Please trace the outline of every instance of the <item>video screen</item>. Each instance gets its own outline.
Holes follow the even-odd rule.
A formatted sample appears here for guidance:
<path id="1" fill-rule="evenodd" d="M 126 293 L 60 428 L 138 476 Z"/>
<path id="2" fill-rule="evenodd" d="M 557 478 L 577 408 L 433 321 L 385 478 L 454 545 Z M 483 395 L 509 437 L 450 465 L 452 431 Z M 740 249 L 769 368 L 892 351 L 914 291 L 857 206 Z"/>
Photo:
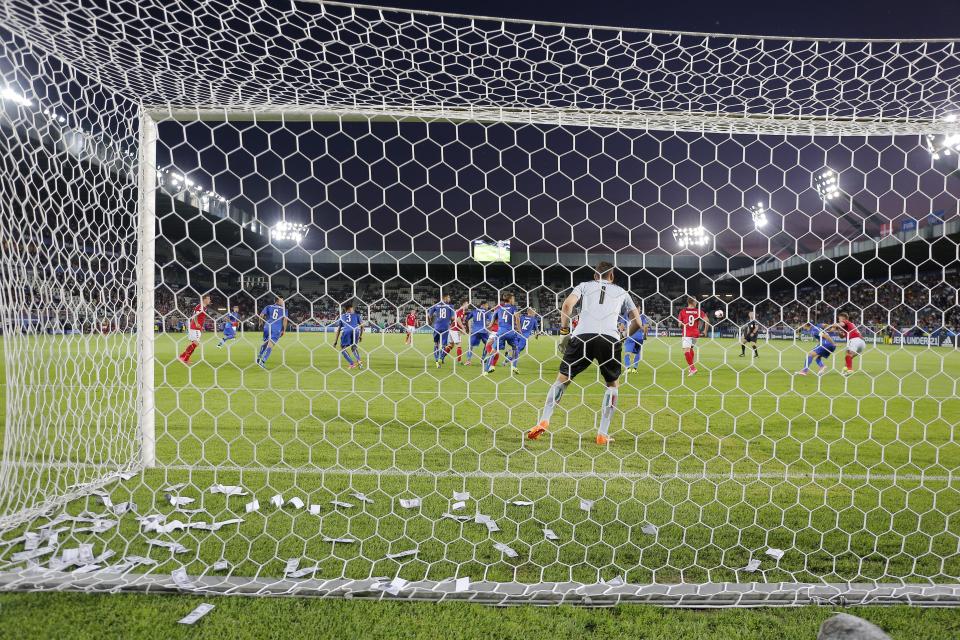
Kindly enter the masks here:
<path id="1" fill-rule="evenodd" d="M 506 240 L 496 241 L 474 240 L 472 247 L 472 256 L 474 260 L 481 263 L 502 262 L 510 262 L 510 241 Z"/>

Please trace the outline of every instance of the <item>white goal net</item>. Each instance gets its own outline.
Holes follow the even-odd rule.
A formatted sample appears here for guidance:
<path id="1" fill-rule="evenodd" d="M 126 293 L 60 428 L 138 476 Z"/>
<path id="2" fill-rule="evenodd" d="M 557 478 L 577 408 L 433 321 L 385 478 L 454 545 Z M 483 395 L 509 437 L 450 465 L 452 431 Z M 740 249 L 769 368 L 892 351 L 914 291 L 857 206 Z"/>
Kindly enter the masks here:
<path id="1" fill-rule="evenodd" d="M 5 588 L 136 589 L 549 603 L 723 605 L 869 602 L 955 603 L 960 592 L 960 513 L 958 240 L 960 55 L 954 41 L 825 41 L 640 31 L 404 12 L 331 3 L 4 1 L 0 3 L 0 317 L 3 355 L 3 456 L 0 471 L 0 583 Z"/>

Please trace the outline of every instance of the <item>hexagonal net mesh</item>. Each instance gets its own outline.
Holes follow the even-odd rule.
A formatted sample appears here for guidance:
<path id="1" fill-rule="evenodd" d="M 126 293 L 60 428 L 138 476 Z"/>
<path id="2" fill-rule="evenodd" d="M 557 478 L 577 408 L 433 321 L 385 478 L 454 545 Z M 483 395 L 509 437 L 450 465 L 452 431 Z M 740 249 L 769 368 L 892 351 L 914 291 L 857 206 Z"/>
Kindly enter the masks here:
<path id="1" fill-rule="evenodd" d="M 136 588 L 525 602 L 743 604 L 830 601 L 949 603 L 958 595 L 957 398 L 958 126 L 951 112 L 960 72 L 955 42 L 822 41 L 631 31 L 401 12 L 336 4 L 88 2 L 7 2 L 2 2 L 0 253 L 6 415 L 0 473 L 0 578 L 7 587 L 107 589 Z"/>

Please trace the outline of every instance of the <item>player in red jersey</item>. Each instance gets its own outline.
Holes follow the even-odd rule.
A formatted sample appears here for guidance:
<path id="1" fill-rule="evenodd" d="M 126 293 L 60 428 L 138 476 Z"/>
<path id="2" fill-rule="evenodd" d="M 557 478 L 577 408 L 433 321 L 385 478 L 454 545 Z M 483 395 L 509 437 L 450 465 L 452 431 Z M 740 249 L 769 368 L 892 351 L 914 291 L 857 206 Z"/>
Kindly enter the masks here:
<path id="1" fill-rule="evenodd" d="M 854 372 L 853 365 L 853 359 L 863 353 L 866 345 L 858 328 L 851 320 L 848 312 L 841 312 L 838 316 L 838 321 L 829 327 L 824 331 L 837 330 L 847 337 L 845 361 L 845 369 L 842 375 L 849 376 Z"/>
<path id="2" fill-rule="evenodd" d="M 455 345 L 456 346 L 457 358 L 455 363 L 462 364 L 462 336 L 466 331 L 466 310 L 469 305 L 469 300 L 464 300 L 460 306 L 455 311 L 453 321 L 450 328 L 449 335 L 449 342 L 445 348 L 446 353 L 450 353 Z"/>
<path id="3" fill-rule="evenodd" d="M 687 300 L 687 306 L 679 311 L 678 318 L 682 328 L 682 347 L 685 359 L 688 365 L 688 374 L 693 375 L 698 372 L 694 364 L 694 348 L 701 333 L 701 322 L 703 326 L 703 334 L 710 328 L 707 316 L 697 305 L 697 301 L 690 296 Z"/>
<path id="4" fill-rule="evenodd" d="M 190 357 L 199 345 L 207 315 L 206 308 L 211 303 L 211 297 L 208 295 L 204 295 L 201 300 L 194 308 L 188 324 L 188 338 L 191 342 L 179 356 L 178 359 L 185 364 L 189 364 Z"/>
<path id="5" fill-rule="evenodd" d="M 412 308 L 406 316 L 404 324 L 405 328 L 405 344 L 409 345 L 412 344 L 413 337 L 416 330 L 417 322 L 417 317 L 415 312 Z"/>
<path id="6" fill-rule="evenodd" d="M 491 324 L 489 326 L 489 337 L 485 347 L 485 354 L 484 359 L 490 355 L 493 351 L 493 347 L 495 342 L 499 327 L 497 310 L 499 309 L 499 303 L 490 313 L 488 317 L 492 318 Z M 494 371 L 500 356 L 499 352 L 493 355 L 489 370 L 490 372 Z"/>

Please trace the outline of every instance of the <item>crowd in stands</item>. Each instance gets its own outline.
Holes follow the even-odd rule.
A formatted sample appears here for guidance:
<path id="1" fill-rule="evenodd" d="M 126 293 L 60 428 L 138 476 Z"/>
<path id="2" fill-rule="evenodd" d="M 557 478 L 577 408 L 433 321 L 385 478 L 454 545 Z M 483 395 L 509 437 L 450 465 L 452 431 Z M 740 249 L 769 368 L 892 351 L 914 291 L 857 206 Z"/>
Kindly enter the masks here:
<path id="1" fill-rule="evenodd" d="M 764 289 L 744 285 L 744 295 L 701 296 L 701 304 L 706 312 L 724 311 L 721 327 L 743 324 L 752 309 L 763 326 L 790 331 L 807 322 L 832 322 L 840 310 L 850 311 L 858 324 L 869 331 L 891 335 L 920 335 L 960 331 L 959 274 L 936 272 L 848 283 L 835 281 L 823 285 L 810 281 L 792 286 L 781 278 L 783 285 Z M 503 278 L 485 281 L 437 283 L 425 280 L 412 283 L 399 279 L 383 281 L 370 277 L 351 280 L 345 277 L 301 281 L 283 292 L 290 320 L 295 327 L 324 327 L 337 319 L 343 303 L 352 301 L 373 330 L 398 331 L 405 315 L 412 309 L 423 324 L 426 310 L 437 301 L 441 291 L 450 294 L 455 307 L 466 300 L 475 305 L 485 300 L 495 307 L 502 291 L 513 291 L 520 307 L 532 306 L 543 318 L 546 330 L 559 328 L 559 305 L 569 289 L 569 280 L 541 278 L 535 281 L 515 282 Z M 32 331 L 130 331 L 135 327 L 136 305 L 132 287 L 82 286 L 82 280 L 61 277 L 34 277 L 12 296 L 23 328 Z M 181 283 L 164 283 L 155 290 L 156 328 L 160 331 L 183 331 L 200 294 Z M 235 304 L 247 329 L 255 328 L 257 311 L 274 300 L 273 293 L 264 285 L 225 294 L 214 289 L 208 330 Z M 655 281 L 647 291 L 633 290 L 635 300 L 657 328 L 676 328 L 675 311 L 686 303 L 681 283 L 671 290 L 654 290 Z"/>

